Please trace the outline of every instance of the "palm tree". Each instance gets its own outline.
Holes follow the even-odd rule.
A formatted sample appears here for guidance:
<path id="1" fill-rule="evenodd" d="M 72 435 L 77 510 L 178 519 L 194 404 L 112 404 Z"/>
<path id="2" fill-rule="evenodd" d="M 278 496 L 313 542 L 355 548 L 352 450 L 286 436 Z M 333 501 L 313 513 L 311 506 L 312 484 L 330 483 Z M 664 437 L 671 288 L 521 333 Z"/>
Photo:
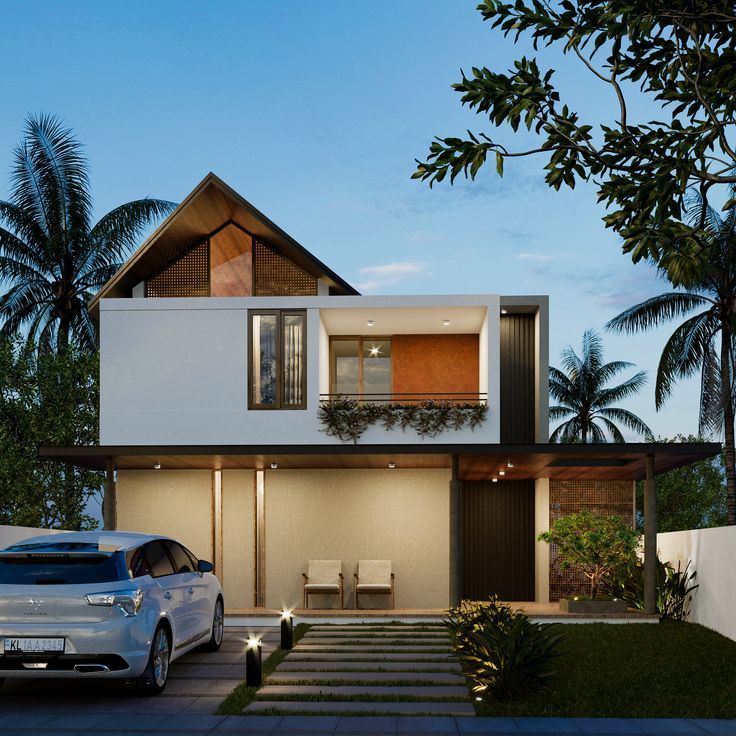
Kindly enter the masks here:
<path id="1" fill-rule="evenodd" d="M 676 290 L 658 295 L 627 309 L 609 322 L 607 327 L 615 331 L 631 333 L 648 330 L 670 320 L 689 316 L 674 331 L 664 347 L 657 370 L 655 396 L 657 409 L 661 408 L 669 397 L 678 379 L 690 377 L 700 373 L 699 429 L 701 434 L 723 431 L 727 492 L 728 524 L 736 524 L 736 481 L 734 439 L 734 332 L 736 326 L 736 209 L 729 209 L 725 219 L 704 203 L 699 194 L 693 192 L 688 201 L 689 218 L 694 223 L 705 222 L 703 266 L 695 276 L 682 277 Z M 673 280 L 673 264 L 659 263 L 659 272 Z M 735 186 L 729 196 L 736 197 Z"/>
<path id="2" fill-rule="evenodd" d="M 97 342 L 96 328 L 86 309 L 87 301 L 120 267 L 141 236 L 155 221 L 171 212 L 175 206 L 172 202 L 146 198 L 132 201 L 115 208 L 94 224 L 87 162 L 80 143 L 58 118 L 44 114 L 26 118 L 23 140 L 14 150 L 9 202 L 0 200 L 0 283 L 8 288 L 0 297 L 0 315 L 2 333 L 12 334 L 27 327 L 29 337 L 45 347 L 64 347 L 72 340 L 84 348 L 94 349 Z"/>
<path id="3" fill-rule="evenodd" d="M 606 442 L 607 433 L 616 443 L 625 442 L 617 422 L 648 439 L 652 438 L 651 430 L 640 418 L 628 410 L 611 405 L 635 395 L 646 382 L 646 371 L 641 371 L 618 386 L 606 387 L 607 383 L 621 371 L 634 367 L 631 363 L 620 361 L 603 364 L 603 348 L 600 336 L 594 330 L 586 330 L 583 335 L 581 357 L 577 355 L 570 345 L 561 352 L 562 370 L 550 366 L 549 382 L 550 395 L 560 404 L 549 407 L 550 420 L 565 419 L 551 434 L 550 442 Z"/>

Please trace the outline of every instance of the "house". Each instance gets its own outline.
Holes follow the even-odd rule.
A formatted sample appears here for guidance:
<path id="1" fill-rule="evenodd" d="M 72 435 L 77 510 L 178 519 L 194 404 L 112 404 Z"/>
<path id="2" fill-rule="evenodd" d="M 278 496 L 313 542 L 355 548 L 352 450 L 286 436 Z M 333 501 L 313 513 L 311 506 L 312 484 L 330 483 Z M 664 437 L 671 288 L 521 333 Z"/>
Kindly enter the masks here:
<path id="1" fill-rule="evenodd" d="M 585 507 L 634 519 L 634 481 L 648 477 L 647 555 L 651 565 L 657 513 L 653 499 L 654 474 L 715 454 L 720 448 L 712 444 L 548 445 L 548 298 L 514 295 L 363 296 L 217 177 L 209 174 L 88 305 L 100 324 L 100 446 L 41 449 L 42 456 L 107 471 L 105 522 L 108 527 L 173 535 L 213 563 L 225 589 L 228 612 L 296 605 L 300 600 L 308 559 L 341 559 L 346 580 L 346 605 L 352 606 L 352 575 L 359 559 L 391 559 L 396 577 L 396 606 L 403 609 L 441 609 L 464 598 L 483 599 L 492 592 L 509 601 L 552 601 L 574 585 L 537 537 L 557 516 Z M 326 596 L 317 606 L 334 605 Z"/>

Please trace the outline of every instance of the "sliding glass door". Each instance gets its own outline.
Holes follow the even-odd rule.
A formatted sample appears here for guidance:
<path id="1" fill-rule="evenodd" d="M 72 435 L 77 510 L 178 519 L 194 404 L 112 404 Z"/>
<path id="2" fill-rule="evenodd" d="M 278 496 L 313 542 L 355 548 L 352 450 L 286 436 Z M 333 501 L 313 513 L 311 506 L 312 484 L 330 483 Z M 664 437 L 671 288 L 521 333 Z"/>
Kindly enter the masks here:
<path id="1" fill-rule="evenodd" d="M 331 342 L 331 394 L 346 396 L 368 401 L 386 401 L 391 399 L 391 339 L 386 337 L 332 337 Z"/>

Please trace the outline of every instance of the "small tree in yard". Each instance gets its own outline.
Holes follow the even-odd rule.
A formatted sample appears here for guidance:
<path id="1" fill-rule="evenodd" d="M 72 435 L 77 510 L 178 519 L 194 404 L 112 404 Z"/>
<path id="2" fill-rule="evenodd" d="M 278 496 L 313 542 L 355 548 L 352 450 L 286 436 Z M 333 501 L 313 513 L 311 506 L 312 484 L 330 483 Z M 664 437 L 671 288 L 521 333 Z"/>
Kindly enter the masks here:
<path id="1" fill-rule="evenodd" d="M 550 530 L 539 535 L 539 539 L 548 543 L 557 545 L 562 567 L 566 569 L 572 566 L 579 567 L 591 582 L 591 599 L 595 599 L 601 582 L 620 568 L 635 561 L 639 540 L 639 534 L 618 516 L 600 516 L 587 511 L 579 512 L 556 520 Z"/>

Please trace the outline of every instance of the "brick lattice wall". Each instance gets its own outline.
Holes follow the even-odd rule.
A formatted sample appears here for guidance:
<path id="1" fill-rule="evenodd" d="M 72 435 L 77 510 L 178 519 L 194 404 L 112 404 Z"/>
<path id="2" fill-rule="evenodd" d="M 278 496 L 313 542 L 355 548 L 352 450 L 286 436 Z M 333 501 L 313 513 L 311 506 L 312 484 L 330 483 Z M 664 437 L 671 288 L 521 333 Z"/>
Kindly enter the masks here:
<path id="1" fill-rule="evenodd" d="M 549 502 L 550 526 L 556 520 L 581 510 L 588 510 L 595 514 L 618 516 L 628 523 L 633 525 L 634 506 L 632 481 L 549 481 Z M 557 554 L 556 545 L 550 545 L 550 573 L 549 577 L 550 601 L 555 601 L 562 597 L 589 593 L 589 582 L 582 572 L 574 568 L 561 569 Z"/>

